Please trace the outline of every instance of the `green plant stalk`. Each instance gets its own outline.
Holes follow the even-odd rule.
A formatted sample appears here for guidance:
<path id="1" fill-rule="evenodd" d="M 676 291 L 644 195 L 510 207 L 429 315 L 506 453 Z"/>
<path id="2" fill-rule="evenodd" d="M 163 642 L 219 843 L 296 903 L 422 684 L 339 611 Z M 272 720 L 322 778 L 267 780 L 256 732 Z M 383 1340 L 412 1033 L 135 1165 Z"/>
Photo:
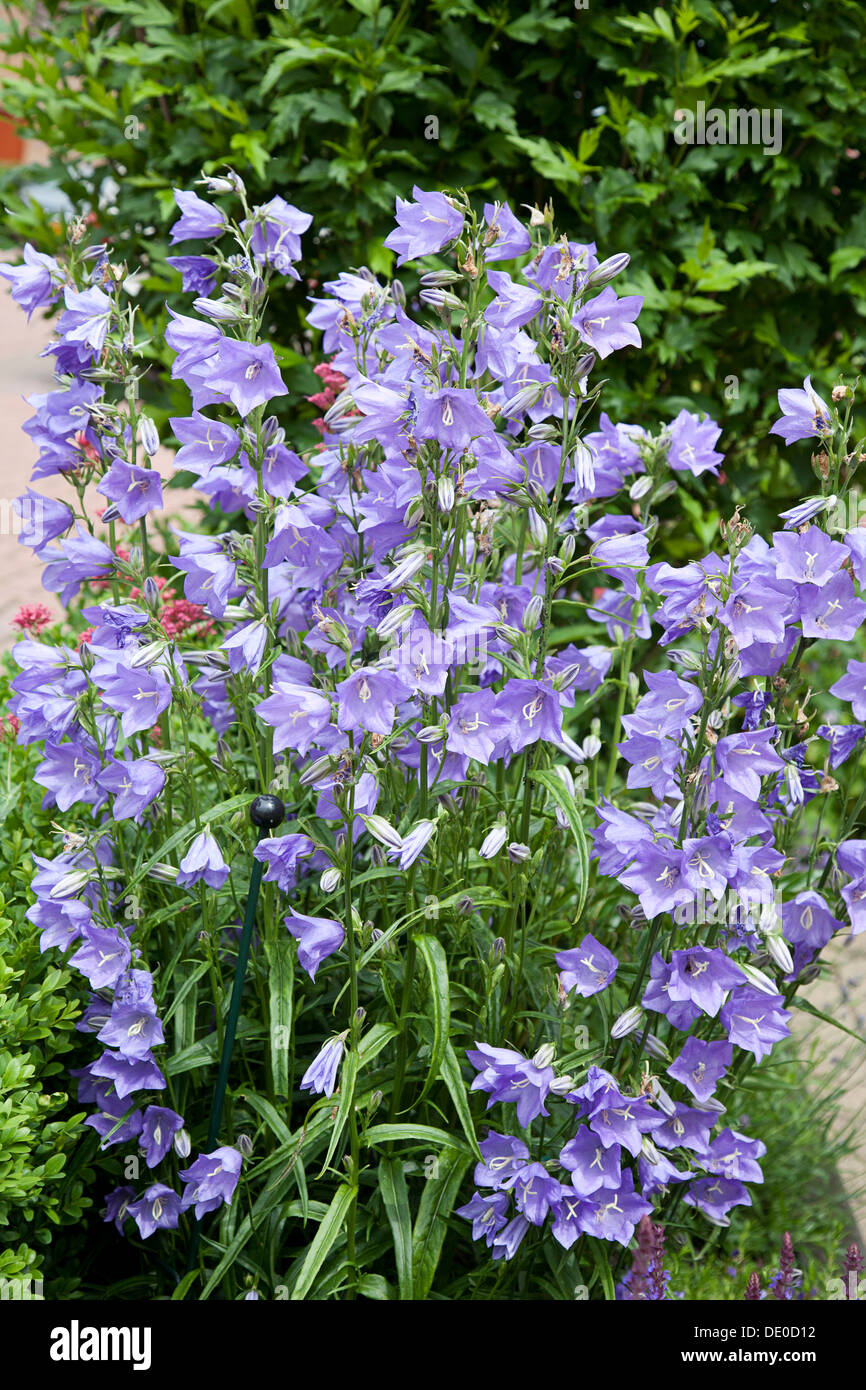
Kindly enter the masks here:
<path id="1" fill-rule="evenodd" d="M 206 1150 L 210 1151 L 215 1143 L 221 1123 L 234 1044 L 240 1012 L 243 989 L 264 866 L 261 861 L 254 859 L 241 939 L 239 945 L 231 996 L 207 1137 Z M 200 1239 L 200 1223 L 196 1223 L 190 1244 L 186 1269 L 188 1273 L 194 1266 Z M 267 830 L 259 830 L 259 841 L 267 834 Z"/>
<path id="2" fill-rule="evenodd" d="M 354 819 L 355 782 L 353 778 L 349 791 L 346 812 L 345 900 L 346 923 L 345 928 L 349 961 L 350 1005 L 350 1035 L 352 1048 L 357 1048 L 359 1039 L 358 1009 L 359 1003 L 357 961 L 355 948 L 352 891 L 353 827 Z M 356 1295 L 357 1272 L 355 1266 L 355 1232 L 357 1216 L 357 1197 L 359 1174 L 359 1137 L 355 1103 L 353 1098 L 349 1118 L 350 1151 L 352 1168 L 351 1176 L 355 1192 L 347 1213 L 347 1253 L 351 1270 L 352 1281 L 346 1297 L 353 1301 Z M 354 754 L 354 738 L 349 734 L 350 748 Z"/>

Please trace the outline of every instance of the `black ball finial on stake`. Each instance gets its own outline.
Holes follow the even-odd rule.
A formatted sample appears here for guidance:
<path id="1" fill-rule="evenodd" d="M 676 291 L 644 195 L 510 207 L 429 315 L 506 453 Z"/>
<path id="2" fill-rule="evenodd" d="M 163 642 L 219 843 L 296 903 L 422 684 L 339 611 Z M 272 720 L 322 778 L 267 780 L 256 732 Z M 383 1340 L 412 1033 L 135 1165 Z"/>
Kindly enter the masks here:
<path id="1" fill-rule="evenodd" d="M 286 808 L 282 800 L 275 795 L 267 794 L 258 796 L 251 803 L 249 815 L 252 823 L 261 830 L 274 830 L 285 820 Z"/>

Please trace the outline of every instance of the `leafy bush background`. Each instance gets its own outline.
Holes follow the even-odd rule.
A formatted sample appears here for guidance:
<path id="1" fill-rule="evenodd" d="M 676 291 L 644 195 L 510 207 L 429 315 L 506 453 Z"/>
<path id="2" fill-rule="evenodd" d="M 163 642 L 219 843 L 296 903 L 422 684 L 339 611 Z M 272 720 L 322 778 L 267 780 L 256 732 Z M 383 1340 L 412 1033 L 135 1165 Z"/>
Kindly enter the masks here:
<path id="1" fill-rule="evenodd" d="M 466 0 L 328 3 L 317 0 L 109 0 L 97 7 L 75 0 L 48 0 L 29 20 L 7 18 L 4 44 L 11 61 L 0 87 L 0 104 L 52 150 L 48 169 L 6 170 L 1 184 L 11 238 L 49 249 L 63 229 L 29 201 L 26 185 L 53 179 L 75 206 L 95 209 L 105 236 L 124 246 L 129 267 L 140 267 L 143 318 L 179 284 L 165 260 L 174 186 L 189 186 L 200 170 L 231 162 L 262 199 L 280 191 L 316 217 L 304 273 L 318 281 L 342 269 L 346 256 L 384 271 L 391 260 L 382 245 L 397 196 L 412 186 L 463 185 L 481 200 L 506 196 L 516 203 L 541 201 L 553 190 L 561 226 L 634 258 L 622 291 L 645 295 L 643 372 L 628 385 L 626 364 L 612 367 L 611 414 L 653 424 L 661 397 L 671 412 L 692 401 L 722 422 L 733 496 L 765 497 L 752 519 L 760 525 L 809 486 L 808 454 L 790 462 L 765 437 L 778 385 L 795 385 L 809 370 L 826 389 L 840 369 L 860 370 L 866 342 L 866 13 L 858 0 L 781 0 L 767 8 L 694 0 L 652 9 L 568 0 L 513 0 L 485 5 Z M 776 158 L 755 146 L 679 146 L 672 137 L 675 110 L 709 107 L 781 110 L 784 141 Z M 274 305 L 273 331 L 289 386 L 299 394 L 317 389 L 307 362 L 302 285 Z M 167 410 L 170 394 L 162 371 L 153 373 L 150 392 Z M 712 515 L 717 486 L 710 483 L 692 526 Z M 298 396 L 281 407 L 297 418 Z"/>

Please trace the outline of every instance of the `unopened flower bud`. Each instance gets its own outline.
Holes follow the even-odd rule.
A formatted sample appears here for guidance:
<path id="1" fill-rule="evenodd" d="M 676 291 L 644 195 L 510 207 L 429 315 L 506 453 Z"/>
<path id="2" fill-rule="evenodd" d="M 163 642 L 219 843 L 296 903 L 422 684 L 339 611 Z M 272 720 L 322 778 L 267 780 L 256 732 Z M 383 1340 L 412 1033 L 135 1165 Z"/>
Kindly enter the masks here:
<path id="1" fill-rule="evenodd" d="M 300 785 L 305 787 L 313 785 L 324 778 L 331 772 L 332 760 L 329 755 L 323 755 L 308 765 L 300 775 Z"/>
<path id="2" fill-rule="evenodd" d="M 176 882 L 177 874 L 177 868 L 169 864 L 162 861 L 157 861 L 149 866 L 146 872 L 147 876 L 159 882 L 163 882 L 171 884 Z"/>
<path id="3" fill-rule="evenodd" d="M 531 442 L 554 442 L 558 437 L 558 432 L 556 427 L 546 422 L 540 422 L 532 425 L 528 430 L 526 435 Z"/>
<path id="4" fill-rule="evenodd" d="M 503 824 L 497 824 L 488 832 L 479 849 L 479 855 L 484 859 L 492 859 L 505 845 L 508 835 L 507 827 Z"/>
<path id="5" fill-rule="evenodd" d="M 738 967 L 743 973 L 750 985 L 769 995 L 775 995 L 779 992 L 776 983 L 752 963 L 737 962 Z"/>
<path id="6" fill-rule="evenodd" d="M 610 1031 L 611 1038 L 618 1039 L 624 1037 L 640 1028 L 645 1016 L 642 1007 L 634 1005 L 621 1014 L 612 1025 Z"/>
<path id="7" fill-rule="evenodd" d="M 552 1043 L 547 1043 L 542 1045 L 535 1054 L 532 1059 L 533 1066 L 541 1070 L 551 1065 L 556 1054 L 556 1046 Z"/>
<path id="8" fill-rule="evenodd" d="M 412 604 L 405 603 L 398 605 L 393 609 L 381 620 L 376 629 L 377 635 L 384 640 L 401 629 L 411 617 L 415 610 Z"/>
<path id="9" fill-rule="evenodd" d="M 503 957 L 505 953 L 506 945 L 504 938 L 498 936 L 492 944 L 490 952 L 490 960 L 491 964 L 498 963 Z"/>
<path id="10" fill-rule="evenodd" d="M 373 814 L 361 817 L 369 833 L 388 848 L 398 850 L 402 849 L 402 838 L 399 833 L 388 820 L 381 816 Z"/>
<path id="11" fill-rule="evenodd" d="M 426 289 L 435 288 L 446 288 L 460 281 L 461 277 L 457 272 L 448 269 L 425 272 L 420 278 L 419 283 L 421 287 Z"/>
<path id="12" fill-rule="evenodd" d="M 701 668 L 701 661 L 698 655 L 686 649 L 670 650 L 669 655 L 673 658 L 686 669 L 692 671 L 699 671 Z"/>
<path id="13" fill-rule="evenodd" d="M 643 1047 L 643 1052 L 653 1058 L 667 1062 L 671 1061 L 671 1055 L 669 1050 L 663 1042 L 654 1034 L 648 1034 L 644 1040 Z"/>
<path id="14" fill-rule="evenodd" d="M 574 447 L 574 460 L 576 480 L 579 487 L 590 490 L 595 488 L 595 476 L 594 457 L 590 450 L 582 441 L 577 440 Z"/>
<path id="15" fill-rule="evenodd" d="M 650 1087 L 653 1096 L 663 1113 L 669 1116 L 676 1115 L 676 1107 L 675 1103 L 657 1078 L 653 1078 Z"/>
<path id="16" fill-rule="evenodd" d="M 529 860 L 532 852 L 529 846 L 521 843 L 513 842 L 508 845 L 507 854 L 510 861 L 514 863 L 523 863 Z"/>
<path id="17" fill-rule="evenodd" d="M 243 1157 L 247 1158 L 251 1156 L 253 1152 L 253 1142 L 249 1135 L 244 1133 L 237 1136 L 236 1147 Z"/>
<path id="18" fill-rule="evenodd" d="M 230 178 L 222 176 L 214 176 L 204 176 L 196 182 L 204 186 L 209 193 L 216 194 L 220 194 L 235 192 L 235 186 Z"/>
<path id="19" fill-rule="evenodd" d="M 165 638 L 148 643 L 138 649 L 128 663 L 130 668 L 137 670 L 150 665 L 161 655 L 165 652 L 170 644 Z"/>
<path id="20" fill-rule="evenodd" d="M 781 935 L 774 933 L 767 933 L 764 938 L 767 950 L 784 974 L 792 974 L 794 967 L 793 959 L 787 943 Z"/>
<path id="21" fill-rule="evenodd" d="M 216 322 L 236 322 L 244 316 L 244 311 L 240 306 L 229 299 L 212 300 L 206 297 L 198 297 L 193 302 L 193 308 L 200 314 Z"/>
<path id="22" fill-rule="evenodd" d="M 495 634 L 512 647 L 520 641 L 521 635 L 519 630 L 507 624 L 499 624 L 495 629 Z"/>
<path id="23" fill-rule="evenodd" d="M 543 600 L 541 594 L 534 594 L 529 600 L 524 610 L 522 621 L 523 630 L 528 633 L 535 631 L 538 626 L 542 611 L 543 605 Z"/>
<path id="24" fill-rule="evenodd" d="M 323 893 L 331 893 L 337 890 L 342 881 L 342 875 L 339 869 L 331 867 L 322 872 L 320 879 L 320 888 Z"/>
<path id="25" fill-rule="evenodd" d="M 83 870 L 73 870 L 62 877 L 54 884 L 49 893 L 49 899 L 54 900 L 66 899 L 73 896 L 88 884 L 91 876 L 89 871 Z"/>
<path id="26" fill-rule="evenodd" d="M 443 476 L 438 480 L 437 489 L 437 502 L 439 511 L 446 515 L 452 511 L 455 501 L 455 487 L 453 479 L 448 476 Z"/>
<path id="27" fill-rule="evenodd" d="M 185 1128 L 181 1128 L 175 1134 L 173 1138 L 173 1146 L 178 1157 L 182 1159 L 188 1158 L 191 1152 L 191 1138 L 189 1133 Z"/>
<path id="28" fill-rule="evenodd" d="M 513 418 L 523 414 L 537 403 L 547 388 L 547 382 L 532 382 L 523 387 L 507 400 L 502 408 L 502 415 L 507 418 Z"/>
<path id="29" fill-rule="evenodd" d="M 581 673 L 582 668 L 580 663 L 572 663 L 567 666 L 554 677 L 554 686 L 557 691 L 566 692 L 576 680 Z"/>
<path id="30" fill-rule="evenodd" d="M 653 480 L 651 476 L 647 475 L 643 475 L 636 479 L 634 483 L 630 486 L 628 496 L 633 501 L 639 501 L 651 491 L 653 486 Z"/>
<path id="31" fill-rule="evenodd" d="M 647 1133 L 642 1136 L 641 1148 L 643 1156 L 650 1164 L 659 1164 L 661 1157 L 659 1151 Z"/>
<path id="32" fill-rule="evenodd" d="M 159 447 L 159 434 L 153 421 L 147 416 L 142 415 L 138 423 L 138 436 L 143 449 L 151 457 L 156 453 Z"/>
<path id="33" fill-rule="evenodd" d="M 544 545 L 547 538 L 547 525 L 538 513 L 534 508 L 529 508 L 528 513 L 528 528 L 532 537 L 538 545 Z"/>
<path id="34" fill-rule="evenodd" d="M 551 1084 L 549 1089 L 551 1093 L 558 1096 L 565 1096 L 575 1088 L 575 1078 L 568 1074 L 556 1078 Z"/>
<path id="35" fill-rule="evenodd" d="M 448 311 L 459 310 L 463 308 L 462 301 L 449 290 L 442 288 L 422 288 L 419 293 L 419 298 L 422 303 L 430 307 Z"/>
<path id="36" fill-rule="evenodd" d="M 585 282 L 586 288 L 602 286 L 607 284 L 626 269 L 630 261 L 630 255 L 624 252 L 615 254 L 607 258 L 588 274 Z"/>
<path id="37" fill-rule="evenodd" d="M 143 588 L 143 593 L 144 601 L 153 614 L 158 612 L 161 601 L 159 588 L 155 580 L 152 576 L 148 576 L 145 581 Z"/>
<path id="38" fill-rule="evenodd" d="M 727 1109 L 725 1105 L 715 1097 L 710 1097 L 701 1102 L 701 1109 L 714 1112 L 721 1115 L 727 1113 Z"/>

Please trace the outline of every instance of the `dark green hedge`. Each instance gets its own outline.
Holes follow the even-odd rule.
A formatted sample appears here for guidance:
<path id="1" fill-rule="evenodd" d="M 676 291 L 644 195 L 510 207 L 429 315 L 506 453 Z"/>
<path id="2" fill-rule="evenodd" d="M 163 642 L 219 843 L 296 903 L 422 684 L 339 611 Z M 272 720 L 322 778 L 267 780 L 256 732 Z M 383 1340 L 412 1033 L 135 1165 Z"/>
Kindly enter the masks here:
<path id="1" fill-rule="evenodd" d="M 201 168 L 232 162 L 257 196 L 280 192 L 315 215 L 316 237 L 307 236 L 306 275 L 321 280 L 349 263 L 387 270 L 391 257 L 382 248 L 396 196 L 420 186 L 463 185 L 481 199 L 507 195 L 514 204 L 555 199 L 558 226 L 611 252 L 627 249 L 633 258 L 626 290 L 645 294 L 643 355 L 614 366 L 612 403 L 622 417 L 650 421 L 695 401 L 724 424 L 731 482 L 755 494 L 755 466 L 768 502 L 809 488 L 809 455 L 800 449 L 793 474 L 764 436 L 778 385 L 795 384 L 810 370 L 825 389 L 839 370 L 861 367 L 866 339 L 866 11 L 859 0 L 782 0 L 759 7 L 695 0 L 648 10 L 596 0 L 519 0 L 488 4 L 449 0 L 382 5 L 370 0 L 339 4 L 315 0 L 110 0 L 97 6 L 46 0 L 41 30 L 33 19 L 4 39 L 13 64 L 0 85 L 0 104 L 54 152 L 47 171 L 27 170 L 24 184 L 50 177 L 75 204 L 95 207 L 106 236 L 126 244 L 128 264 L 143 267 L 142 308 L 177 292 L 178 279 L 164 264 L 172 185 L 189 186 Z M 760 145 L 683 145 L 675 140 L 675 111 L 696 109 L 701 100 L 707 108 L 781 111 L 781 151 L 766 155 Z M 2 176 L 11 238 L 51 245 L 50 218 L 27 205 L 20 170 Z M 304 286 L 274 308 L 277 341 L 303 354 L 309 349 L 299 334 Z M 296 392 L 316 389 L 308 366 L 288 355 L 288 382 Z"/>

